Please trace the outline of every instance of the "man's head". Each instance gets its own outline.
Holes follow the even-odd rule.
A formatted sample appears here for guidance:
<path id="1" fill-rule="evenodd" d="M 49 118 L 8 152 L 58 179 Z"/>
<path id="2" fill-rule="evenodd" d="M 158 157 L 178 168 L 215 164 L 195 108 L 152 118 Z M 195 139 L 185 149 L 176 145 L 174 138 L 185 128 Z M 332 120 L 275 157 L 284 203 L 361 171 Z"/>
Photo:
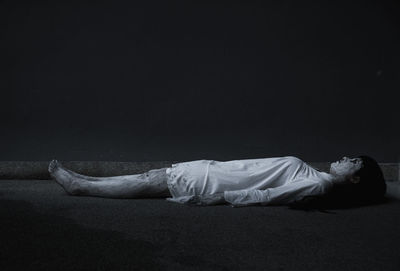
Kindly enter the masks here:
<path id="1" fill-rule="evenodd" d="M 354 189 L 350 194 L 353 193 L 353 196 L 359 199 L 363 199 L 373 201 L 382 198 L 386 192 L 386 184 L 383 173 L 378 163 L 372 158 L 368 156 L 362 155 L 355 158 L 350 158 L 344 157 L 339 161 L 331 163 L 330 173 L 338 177 L 338 180 L 342 180 Z"/>
<path id="2" fill-rule="evenodd" d="M 359 183 L 360 181 L 360 177 L 355 174 L 356 173 L 363 167 L 363 162 L 362 158 L 353 158 L 343 157 L 343 158 L 335 162 L 331 163 L 330 170 L 331 174 L 341 178 L 344 180 L 347 180 L 353 183 Z"/>

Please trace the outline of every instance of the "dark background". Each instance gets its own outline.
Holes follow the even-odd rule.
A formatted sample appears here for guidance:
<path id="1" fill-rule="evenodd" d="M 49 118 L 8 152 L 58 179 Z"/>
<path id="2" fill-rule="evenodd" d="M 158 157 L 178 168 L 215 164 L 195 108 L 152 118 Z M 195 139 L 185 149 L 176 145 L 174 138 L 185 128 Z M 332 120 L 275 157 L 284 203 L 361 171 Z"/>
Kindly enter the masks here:
<path id="1" fill-rule="evenodd" d="M 308 161 L 331 161 L 346 155 L 368 154 L 383 162 L 394 162 L 400 159 L 399 101 L 396 94 L 400 89 L 400 66 L 399 1 L 160 1 L 117 1 L 41 2 L 1 1 L 0 11 L 1 29 L 1 55 L 0 160 L 88 160 L 135 161 L 215 159 L 224 160 L 293 155 Z"/>

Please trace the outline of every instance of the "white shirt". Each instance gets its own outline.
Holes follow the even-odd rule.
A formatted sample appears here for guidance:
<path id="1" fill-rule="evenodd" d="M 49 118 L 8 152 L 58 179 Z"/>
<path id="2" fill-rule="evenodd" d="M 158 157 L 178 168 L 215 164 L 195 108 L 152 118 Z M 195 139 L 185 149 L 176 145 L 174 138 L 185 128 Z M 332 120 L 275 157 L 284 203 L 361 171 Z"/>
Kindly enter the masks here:
<path id="1" fill-rule="evenodd" d="M 229 161 L 199 160 L 174 164 L 166 170 L 168 187 L 173 198 L 168 198 L 168 200 L 180 203 L 186 203 L 193 195 L 199 195 L 220 193 L 224 193 L 225 200 L 235 206 L 242 206 L 258 204 L 266 205 L 285 204 L 298 200 L 308 195 L 323 195 L 333 184 L 332 175 L 324 172 L 320 172 L 307 164 L 304 161 L 292 156 L 270 158 L 235 160 Z"/>

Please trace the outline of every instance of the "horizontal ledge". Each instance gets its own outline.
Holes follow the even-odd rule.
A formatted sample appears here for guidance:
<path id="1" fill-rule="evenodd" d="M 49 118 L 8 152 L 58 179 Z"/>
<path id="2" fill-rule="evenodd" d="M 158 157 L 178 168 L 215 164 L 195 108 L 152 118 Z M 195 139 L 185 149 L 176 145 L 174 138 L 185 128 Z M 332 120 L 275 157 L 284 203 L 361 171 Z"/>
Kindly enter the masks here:
<path id="1" fill-rule="evenodd" d="M 136 174 L 145 172 L 149 170 L 158 168 L 169 167 L 174 163 L 177 163 L 181 161 L 154 161 L 132 162 L 102 161 L 63 161 L 59 160 L 65 167 L 81 174 L 100 177 L 111 176 Z M 47 169 L 50 161 L 0 161 L 0 179 L 50 179 L 50 177 Z M 400 170 L 399 163 L 379 163 L 387 181 L 400 181 Z M 322 171 L 329 172 L 330 164 L 332 162 L 306 162 L 311 166 Z"/>

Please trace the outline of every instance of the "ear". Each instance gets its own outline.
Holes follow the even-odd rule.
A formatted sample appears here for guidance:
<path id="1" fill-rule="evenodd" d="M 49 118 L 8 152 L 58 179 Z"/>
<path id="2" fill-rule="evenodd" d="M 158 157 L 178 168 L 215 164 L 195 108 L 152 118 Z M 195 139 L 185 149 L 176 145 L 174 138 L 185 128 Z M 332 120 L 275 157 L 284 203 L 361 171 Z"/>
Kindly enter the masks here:
<path id="1" fill-rule="evenodd" d="M 356 184 L 360 182 L 360 177 L 358 176 L 353 176 L 355 175 L 351 176 L 349 180 L 351 180 L 349 181 Z"/>

